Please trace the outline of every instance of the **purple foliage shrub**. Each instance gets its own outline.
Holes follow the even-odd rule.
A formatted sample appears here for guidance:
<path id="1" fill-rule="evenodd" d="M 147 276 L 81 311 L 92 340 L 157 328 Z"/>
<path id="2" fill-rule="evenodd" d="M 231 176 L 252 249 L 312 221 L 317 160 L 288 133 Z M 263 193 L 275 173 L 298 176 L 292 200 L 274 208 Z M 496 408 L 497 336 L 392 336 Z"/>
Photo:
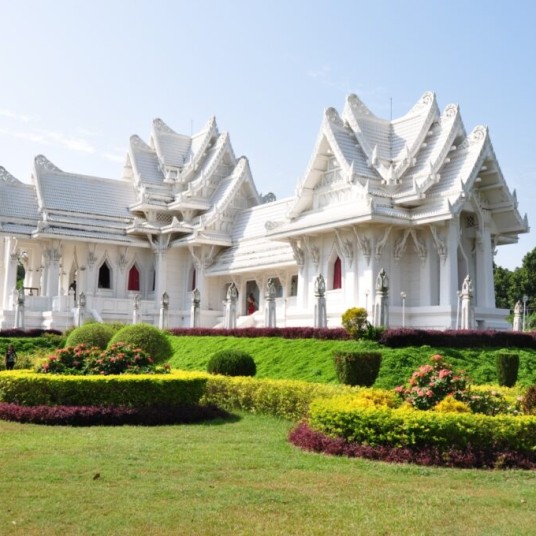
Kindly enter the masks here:
<path id="1" fill-rule="evenodd" d="M 401 463 L 410 463 L 429 466 L 441 466 L 463 468 L 474 468 L 507 469 L 511 468 L 526 469 L 536 469 L 536 458 L 533 454 L 521 453 L 502 448 L 496 449 L 476 449 L 469 446 L 464 449 L 440 449 L 436 446 L 406 447 L 396 447 L 383 445 L 373 446 L 357 443 L 349 442 L 342 438 L 333 438 L 311 429 L 307 423 L 301 422 L 289 432 L 289 442 L 304 450 L 340 456 L 357 457 L 388 462 Z"/>
<path id="2" fill-rule="evenodd" d="M 327 328 L 299 327 L 273 328 L 253 328 L 248 328 L 223 329 L 201 328 L 176 328 L 169 330 L 172 335 L 179 336 L 226 336 L 251 338 L 262 337 L 279 337 L 289 339 L 305 339 L 340 340 L 347 340 L 351 338 L 347 332 L 342 328 L 331 329 Z"/>
<path id="3" fill-rule="evenodd" d="M 58 335 L 62 335 L 61 331 L 50 329 L 30 329 L 26 330 L 18 328 L 8 329 L 0 330 L 0 337 L 21 338 L 28 338 L 39 337 L 45 334 Z"/>
<path id="4" fill-rule="evenodd" d="M 147 426 L 191 423 L 222 418 L 229 418 L 230 414 L 214 405 L 192 405 L 135 407 L 117 406 L 64 406 L 60 405 L 52 406 L 26 406 L 10 403 L 0 403 L 0 420 L 37 424 L 52 425 L 86 426 L 101 425 L 142 425 Z"/>
<path id="5" fill-rule="evenodd" d="M 405 329 L 393 329 L 384 331 L 379 340 L 381 344 L 394 348 L 429 345 L 435 347 L 466 348 L 472 347 L 477 348 L 487 347 L 504 348 L 536 348 L 536 338 L 534 333 L 527 333 L 508 331 L 482 330 L 447 330 L 443 331 L 437 330 Z"/>

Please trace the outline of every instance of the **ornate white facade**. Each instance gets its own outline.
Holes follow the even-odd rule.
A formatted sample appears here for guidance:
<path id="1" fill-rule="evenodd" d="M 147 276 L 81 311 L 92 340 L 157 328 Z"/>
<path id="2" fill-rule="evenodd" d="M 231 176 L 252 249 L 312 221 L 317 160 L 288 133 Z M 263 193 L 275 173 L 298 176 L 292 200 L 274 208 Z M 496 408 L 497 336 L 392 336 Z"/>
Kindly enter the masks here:
<path id="1" fill-rule="evenodd" d="M 0 258 L 0 330 L 16 325 L 19 297 L 15 290 L 17 265 L 24 265 L 24 326 L 63 329 L 77 322 L 76 299 L 84 293 L 86 314 L 99 320 L 160 323 L 162 294 L 167 293 L 166 323 L 170 328 L 194 325 L 193 289 L 198 289 L 194 324 L 209 327 L 223 324 L 227 291 L 233 282 L 238 290 L 236 304 L 237 326 L 264 326 L 267 316 L 280 327 L 315 324 L 315 280 L 320 273 L 326 281 L 325 300 L 328 327 L 340 325 L 341 314 L 350 307 L 366 307 L 371 318 L 376 296 L 375 279 L 383 267 L 390 283 L 387 299 L 390 326 L 456 328 L 460 312 L 459 293 L 466 275 L 473 281 L 475 327 L 505 329 L 507 311 L 495 308 L 492 263 L 496 246 L 516 242 L 520 233 L 528 232 L 528 222 L 518 212 L 515 192 L 510 193 L 499 167 L 486 126 L 477 126 L 467 135 L 457 105 L 450 105 L 440 112 L 434 94 L 427 92 L 405 116 L 391 121 L 376 117 L 354 94 L 348 97 L 342 115 L 332 108 L 326 110 L 309 165 L 292 198 L 267 203 L 258 195 L 246 157 L 235 157 L 228 133 L 220 133 L 214 118 L 195 136 L 179 135 L 159 119 L 154 121 L 148 145 L 136 135 L 131 137 L 121 180 L 105 179 L 64 172 L 42 156 L 36 156 L 31 184 L 23 184 L 0 167 L 0 233 L 3 249 Z M 265 314 L 267 280 L 276 299 L 269 316 Z M 247 295 L 253 294 L 259 310 L 248 315 Z"/>

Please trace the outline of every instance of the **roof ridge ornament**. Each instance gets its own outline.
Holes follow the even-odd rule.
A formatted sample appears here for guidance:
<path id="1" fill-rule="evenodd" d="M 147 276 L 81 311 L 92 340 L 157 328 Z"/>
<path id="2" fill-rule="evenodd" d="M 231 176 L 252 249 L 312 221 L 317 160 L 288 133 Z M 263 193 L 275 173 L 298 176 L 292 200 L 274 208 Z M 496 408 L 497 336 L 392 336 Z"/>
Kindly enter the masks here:
<path id="1" fill-rule="evenodd" d="M 154 129 L 164 133 L 171 134 L 177 134 L 177 132 L 176 132 L 160 118 L 155 118 L 153 121 L 153 125 Z"/>
<path id="2" fill-rule="evenodd" d="M 417 102 L 410 110 L 407 115 L 419 113 L 421 112 L 423 108 L 427 108 L 431 106 L 435 103 L 436 99 L 435 93 L 432 91 L 426 91 L 420 98 Z"/>
<path id="3" fill-rule="evenodd" d="M 337 111 L 334 107 L 330 107 L 325 110 L 325 117 L 332 122 L 342 127 L 344 127 L 344 123 Z"/>
<path id="4" fill-rule="evenodd" d="M 139 135 L 135 134 L 130 137 L 130 142 L 132 147 L 138 148 L 145 151 L 154 152 L 154 151 Z"/>
<path id="5" fill-rule="evenodd" d="M 350 94 L 347 98 L 347 104 L 357 116 L 375 116 L 370 110 L 356 94 Z"/>
<path id="6" fill-rule="evenodd" d="M 450 118 L 454 117 L 458 114 L 459 108 L 460 107 L 456 104 L 450 104 L 445 108 L 444 113 L 445 116 Z"/>
<path id="7" fill-rule="evenodd" d="M 43 155 L 36 156 L 34 161 L 36 169 L 44 171 L 62 172 L 63 171 L 56 166 Z"/>
<path id="8" fill-rule="evenodd" d="M 12 184 L 19 183 L 18 179 L 17 179 L 7 171 L 4 167 L 0 166 L 0 180 L 1 180 L 7 183 Z"/>
<path id="9" fill-rule="evenodd" d="M 459 146 L 459 149 L 466 149 L 473 145 L 483 142 L 487 138 L 488 134 L 488 127 L 484 125 L 477 125 L 473 130 L 464 140 Z"/>

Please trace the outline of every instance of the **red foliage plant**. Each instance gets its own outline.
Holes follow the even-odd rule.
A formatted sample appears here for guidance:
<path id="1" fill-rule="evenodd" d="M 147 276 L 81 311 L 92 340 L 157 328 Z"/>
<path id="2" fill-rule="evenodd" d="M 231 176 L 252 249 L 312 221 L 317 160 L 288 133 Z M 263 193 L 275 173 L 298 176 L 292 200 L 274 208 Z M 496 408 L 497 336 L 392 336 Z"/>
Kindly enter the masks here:
<path id="1" fill-rule="evenodd" d="M 148 426 L 193 423 L 209 420 L 220 419 L 226 419 L 230 417 L 228 413 L 214 405 L 194 405 L 135 407 L 117 406 L 25 406 L 7 403 L 0 403 L 0 420 L 49 425 L 91 426 L 96 425 L 139 425 Z"/>
<path id="2" fill-rule="evenodd" d="M 435 446 L 410 447 L 374 446 L 349 442 L 342 438 L 333 438 L 311 429 L 307 423 L 302 422 L 289 432 L 289 441 L 304 450 L 340 456 L 357 457 L 396 463 L 411 463 L 419 465 L 466 468 L 503 469 L 515 468 L 522 469 L 536 469 L 536 455 L 521 453 L 505 449 L 476 449 L 469 446 L 465 449 L 452 449 L 441 450 Z"/>
<path id="3" fill-rule="evenodd" d="M 226 336 L 251 338 L 262 337 L 277 337 L 289 339 L 305 339 L 340 340 L 347 340 L 351 338 L 345 330 L 341 328 L 323 328 L 303 327 L 267 328 L 244 328 L 224 329 L 202 328 L 175 328 L 170 330 L 171 334 L 177 336 Z"/>

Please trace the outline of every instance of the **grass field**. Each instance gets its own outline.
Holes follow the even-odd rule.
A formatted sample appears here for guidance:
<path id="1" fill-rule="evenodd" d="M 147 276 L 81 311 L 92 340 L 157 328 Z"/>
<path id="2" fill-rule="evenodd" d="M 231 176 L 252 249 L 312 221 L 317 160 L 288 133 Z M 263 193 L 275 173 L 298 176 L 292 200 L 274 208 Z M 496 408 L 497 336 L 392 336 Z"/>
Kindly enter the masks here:
<path id="1" fill-rule="evenodd" d="M 290 424 L 272 417 L 243 415 L 233 421 L 199 425 L 150 427 L 98 427 L 84 428 L 50 427 L 0 422 L 0 535 L 63 535 L 281 535 L 431 534 L 495 535 L 532 535 L 536 524 L 536 476 L 535 472 L 436 469 L 330 457 L 302 452 L 288 443 L 286 437 Z"/>
<path id="2" fill-rule="evenodd" d="M 382 352 L 383 359 L 379 375 L 374 387 L 392 388 L 406 381 L 418 366 L 427 362 L 432 355 L 440 353 L 458 370 L 465 370 L 475 384 L 490 384 L 497 383 L 495 364 L 495 355 L 500 349 L 462 349 L 432 348 L 428 346 L 391 349 L 370 341 L 341 341 L 305 339 L 214 337 L 209 336 L 203 337 L 169 337 L 175 352 L 170 362 L 173 367 L 188 370 L 205 370 L 209 359 L 216 351 L 232 348 L 244 350 L 253 356 L 257 365 L 257 378 L 292 379 L 323 383 L 337 383 L 333 361 L 333 351 L 338 350 L 372 350 Z M 520 366 L 518 384 L 527 386 L 536 383 L 536 350 L 513 350 L 520 355 Z"/>

